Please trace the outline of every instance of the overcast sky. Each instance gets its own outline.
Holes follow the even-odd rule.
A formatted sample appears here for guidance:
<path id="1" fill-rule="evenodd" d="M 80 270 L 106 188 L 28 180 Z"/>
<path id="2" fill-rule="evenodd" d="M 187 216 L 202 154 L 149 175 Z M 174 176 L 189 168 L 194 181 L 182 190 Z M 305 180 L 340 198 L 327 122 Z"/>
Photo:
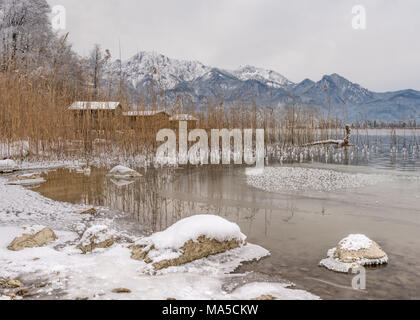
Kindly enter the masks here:
<path id="1" fill-rule="evenodd" d="M 87 55 L 95 42 L 110 50 L 114 58 L 119 58 L 119 40 L 122 48 L 122 58 L 127 59 L 139 51 L 154 51 L 176 59 L 197 60 L 209 66 L 231 69 L 247 64 L 274 70 L 282 74 L 292 81 L 298 82 L 308 78 L 317 81 L 325 74 L 337 73 L 374 91 L 384 91 L 410 88 L 420 90 L 420 0 L 414 0 L 292 0 L 100 0 L 47 0 L 52 5 L 62 4 L 67 10 L 67 30 L 76 51 L 82 55 Z M 353 30 L 352 25 L 352 7 L 358 4 L 364 5 L 367 13 L 367 30 Z"/>

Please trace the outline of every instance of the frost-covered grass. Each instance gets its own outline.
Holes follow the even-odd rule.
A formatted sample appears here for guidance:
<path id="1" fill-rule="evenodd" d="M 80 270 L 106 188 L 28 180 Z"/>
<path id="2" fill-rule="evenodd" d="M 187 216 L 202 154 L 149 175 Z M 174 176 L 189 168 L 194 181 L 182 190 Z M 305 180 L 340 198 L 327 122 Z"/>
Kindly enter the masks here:
<path id="1" fill-rule="evenodd" d="M 347 173 L 331 170 L 318 169 L 295 167 L 266 167 L 261 174 L 247 174 L 247 183 L 252 186 L 270 192 L 275 192 L 291 190 L 328 191 L 334 191 L 338 190 L 363 187 L 377 184 L 386 180 L 385 176 L 371 174 L 351 173 Z"/>
<path id="2" fill-rule="evenodd" d="M 77 214 L 86 207 L 53 201 L 21 186 L 7 185 L 7 179 L 0 177 L 0 276 L 6 278 L 18 278 L 27 286 L 34 299 L 40 298 L 63 299 L 87 298 L 92 299 L 166 299 L 170 297 L 178 299 L 244 299 L 255 298 L 263 294 L 271 294 L 280 299 L 316 299 L 317 297 L 306 292 L 287 288 L 282 284 L 261 283 L 230 293 L 223 291 L 223 284 L 235 275 L 229 274 L 245 261 L 257 260 L 269 254 L 267 250 L 251 244 L 177 267 L 169 268 L 151 276 L 143 271 L 144 263 L 131 259 L 131 253 L 128 246 L 140 240 L 143 235 L 124 230 L 117 219 L 123 215 L 115 212 L 108 213 L 106 208 L 100 208 L 101 215 L 93 217 Z M 25 233 L 33 233 L 45 226 L 52 228 L 57 236 L 57 240 L 43 247 L 27 249 L 17 252 L 8 250 L 7 247 L 13 239 Z M 88 255 L 84 255 L 75 247 L 83 240 L 83 234 L 87 235 L 86 230 L 98 231 L 110 229 L 117 242 L 111 247 L 104 249 L 97 249 Z M 220 239 L 235 237 L 242 239 L 244 237 L 236 225 L 220 224 L 213 218 L 209 221 L 216 224 L 209 227 L 209 234 Z M 180 243 L 175 235 L 167 240 L 157 237 L 156 242 L 176 248 Z M 121 287 L 131 289 L 131 294 L 116 294 L 111 291 Z M 193 229 L 189 234 L 179 235 L 182 240 L 196 237 Z M 9 299 L 2 295 L 0 299 Z M 202 232 L 207 232 L 196 225 Z M 181 226 L 174 226 L 175 231 Z"/>

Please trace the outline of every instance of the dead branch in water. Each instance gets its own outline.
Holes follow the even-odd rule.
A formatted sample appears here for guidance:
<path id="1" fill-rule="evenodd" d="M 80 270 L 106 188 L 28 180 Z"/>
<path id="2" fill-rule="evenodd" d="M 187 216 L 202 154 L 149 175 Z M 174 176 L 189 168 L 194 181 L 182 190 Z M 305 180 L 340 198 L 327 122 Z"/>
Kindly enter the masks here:
<path id="1" fill-rule="evenodd" d="M 350 125 L 346 125 L 346 137 L 342 140 L 330 140 L 318 141 L 308 144 L 304 145 L 304 147 L 307 147 L 319 145 L 336 145 L 339 147 L 345 147 L 354 146 L 350 144 L 351 132 L 351 130 Z"/>

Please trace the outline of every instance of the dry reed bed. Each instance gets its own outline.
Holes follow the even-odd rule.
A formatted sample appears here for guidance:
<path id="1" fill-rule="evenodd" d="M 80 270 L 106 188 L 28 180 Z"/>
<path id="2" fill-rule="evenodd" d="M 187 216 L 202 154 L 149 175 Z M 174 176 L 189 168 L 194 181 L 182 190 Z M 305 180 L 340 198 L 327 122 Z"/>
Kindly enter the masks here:
<path id="1" fill-rule="evenodd" d="M 130 158 L 142 154 L 146 155 L 154 154 L 158 144 L 155 139 L 157 132 L 165 125 L 159 121 L 151 123 L 139 122 L 137 130 L 132 129 L 126 117 L 113 117 L 99 116 L 95 123 L 90 117 L 76 118 L 67 108 L 74 100 L 119 101 L 127 108 L 131 108 L 133 104 L 122 95 L 111 99 L 106 92 L 91 94 L 88 86 L 75 90 L 74 84 L 57 84 L 54 78 L 29 78 L 18 73 L 0 74 L 0 156 L 18 159 L 87 158 L 110 155 Z M 325 121 L 319 112 L 294 106 L 288 106 L 279 111 L 275 111 L 249 103 L 239 102 L 224 106 L 223 101 L 210 102 L 203 108 L 182 108 L 183 102 L 178 100 L 172 105 L 159 106 L 160 96 L 152 99 L 151 110 L 164 109 L 170 113 L 190 113 L 199 119 L 198 127 L 208 130 L 225 128 L 230 129 L 264 128 L 266 146 L 276 145 L 284 148 L 292 146 L 301 146 L 316 140 L 342 137 L 343 132 L 337 120 Z"/>

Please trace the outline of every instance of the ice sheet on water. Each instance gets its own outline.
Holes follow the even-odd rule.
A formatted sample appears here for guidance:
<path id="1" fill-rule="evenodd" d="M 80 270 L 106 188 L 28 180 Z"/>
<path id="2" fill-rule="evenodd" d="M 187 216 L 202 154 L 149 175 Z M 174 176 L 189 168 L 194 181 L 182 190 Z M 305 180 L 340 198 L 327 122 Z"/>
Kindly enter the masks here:
<path id="1" fill-rule="evenodd" d="M 277 192 L 291 190 L 328 191 L 333 191 L 352 188 L 358 188 L 377 184 L 381 182 L 386 181 L 386 177 L 381 175 L 354 173 L 348 173 L 331 170 L 296 167 L 266 167 L 262 174 L 247 174 L 247 183 L 252 186 L 270 192 Z"/>

